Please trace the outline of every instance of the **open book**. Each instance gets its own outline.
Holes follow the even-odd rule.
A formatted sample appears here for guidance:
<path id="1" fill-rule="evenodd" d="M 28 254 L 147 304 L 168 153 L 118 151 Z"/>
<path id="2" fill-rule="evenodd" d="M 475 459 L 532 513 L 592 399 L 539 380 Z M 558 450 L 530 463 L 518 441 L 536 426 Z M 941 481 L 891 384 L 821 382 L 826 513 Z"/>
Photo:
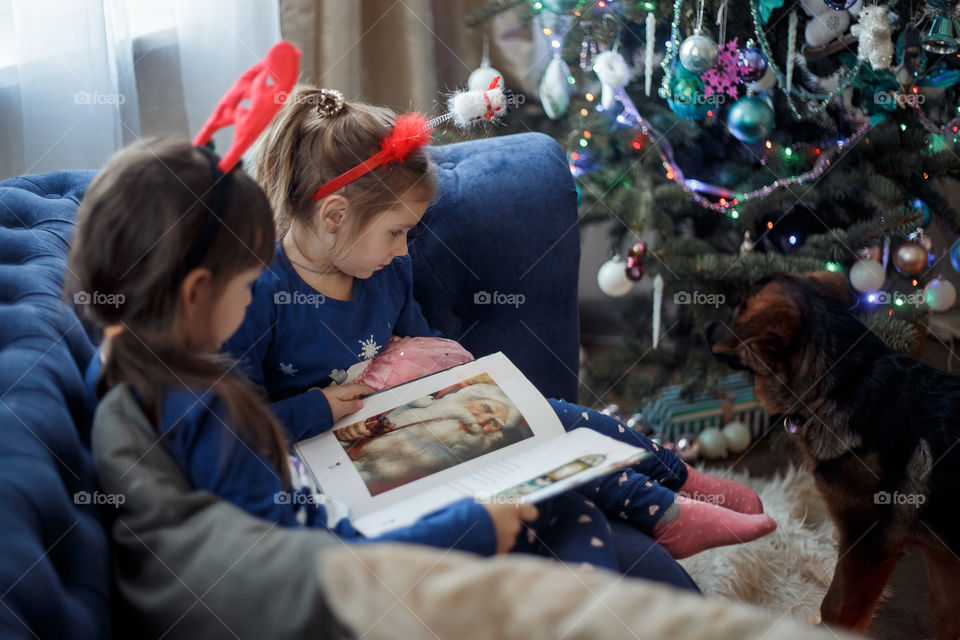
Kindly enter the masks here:
<path id="1" fill-rule="evenodd" d="M 583 427 L 567 433 L 545 398 L 501 352 L 374 394 L 365 399 L 363 409 L 338 421 L 330 431 L 295 444 L 299 455 L 325 494 L 350 505 L 353 525 L 368 538 L 410 524 L 425 515 L 465 497 L 494 501 L 540 501 L 639 461 L 650 453 Z"/>

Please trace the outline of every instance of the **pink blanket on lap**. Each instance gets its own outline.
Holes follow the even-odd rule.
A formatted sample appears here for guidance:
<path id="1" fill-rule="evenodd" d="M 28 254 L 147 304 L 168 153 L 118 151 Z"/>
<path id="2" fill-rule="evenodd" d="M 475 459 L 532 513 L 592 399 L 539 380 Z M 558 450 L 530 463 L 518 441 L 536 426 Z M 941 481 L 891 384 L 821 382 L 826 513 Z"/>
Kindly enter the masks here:
<path id="1" fill-rule="evenodd" d="M 368 386 L 378 391 L 395 386 L 474 360 L 473 356 L 455 341 L 443 338 L 425 337 L 402 337 L 392 336 L 385 347 L 370 363 L 355 381 Z"/>

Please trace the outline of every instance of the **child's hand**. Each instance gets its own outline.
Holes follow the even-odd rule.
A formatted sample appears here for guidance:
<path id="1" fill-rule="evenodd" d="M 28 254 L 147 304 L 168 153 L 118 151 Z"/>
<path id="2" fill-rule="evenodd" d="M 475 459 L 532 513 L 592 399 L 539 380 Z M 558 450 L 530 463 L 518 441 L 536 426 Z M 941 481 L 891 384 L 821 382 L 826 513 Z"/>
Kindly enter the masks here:
<path id="1" fill-rule="evenodd" d="M 364 405 L 359 397 L 374 393 L 373 389 L 367 386 L 358 384 L 347 384 L 349 385 L 337 386 L 331 385 L 320 390 L 325 396 L 330 406 L 333 420 L 335 422 L 344 416 L 357 411 Z"/>
<path id="2" fill-rule="evenodd" d="M 510 550 L 515 545 L 517 536 L 520 532 L 522 522 L 530 522 L 536 519 L 538 515 L 538 509 L 532 504 L 522 502 L 515 504 L 482 503 L 492 521 L 497 540 L 496 554 L 502 554 Z"/>

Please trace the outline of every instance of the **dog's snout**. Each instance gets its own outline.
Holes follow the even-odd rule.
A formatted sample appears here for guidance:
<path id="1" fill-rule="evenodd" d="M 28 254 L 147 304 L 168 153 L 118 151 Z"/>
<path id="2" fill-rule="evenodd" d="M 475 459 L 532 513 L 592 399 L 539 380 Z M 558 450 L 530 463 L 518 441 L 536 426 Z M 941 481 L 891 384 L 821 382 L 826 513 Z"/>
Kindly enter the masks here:
<path id="1" fill-rule="evenodd" d="M 742 370 L 746 369 L 736 354 L 728 353 L 716 353 L 713 348 L 727 333 L 727 327 L 722 321 L 713 321 L 704 326 L 704 336 L 711 353 L 716 360 L 725 364 L 733 369 Z"/>

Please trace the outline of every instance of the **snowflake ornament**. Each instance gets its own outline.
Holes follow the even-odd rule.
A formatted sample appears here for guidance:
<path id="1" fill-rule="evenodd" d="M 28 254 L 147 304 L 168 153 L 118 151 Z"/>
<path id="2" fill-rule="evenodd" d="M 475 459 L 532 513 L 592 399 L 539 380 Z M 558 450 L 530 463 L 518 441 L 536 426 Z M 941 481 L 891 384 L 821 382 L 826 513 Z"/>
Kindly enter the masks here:
<path id="1" fill-rule="evenodd" d="M 737 37 L 718 47 L 719 53 L 715 66 L 701 75 L 704 86 L 704 95 L 708 97 L 717 94 L 724 94 L 732 99 L 736 99 L 738 95 L 737 85 L 741 83 L 748 70 L 738 66 L 737 55 Z"/>
<path id="2" fill-rule="evenodd" d="M 295 368 L 292 363 L 286 363 L 280 362 L 278 366 L 278 370 L 285 375 L 292 376 L 298 373 L 298 369 Z"/>
<path id="3" fill-rule="evenodd" d="M 367 360 L 375 357 L 382 347 L 378 345 L 372 333 L 369 338 L 365 340 L 358 340 L 361 345 L 361 350 L 358 356 L 363 360 Z"/>

